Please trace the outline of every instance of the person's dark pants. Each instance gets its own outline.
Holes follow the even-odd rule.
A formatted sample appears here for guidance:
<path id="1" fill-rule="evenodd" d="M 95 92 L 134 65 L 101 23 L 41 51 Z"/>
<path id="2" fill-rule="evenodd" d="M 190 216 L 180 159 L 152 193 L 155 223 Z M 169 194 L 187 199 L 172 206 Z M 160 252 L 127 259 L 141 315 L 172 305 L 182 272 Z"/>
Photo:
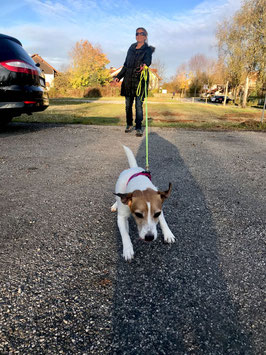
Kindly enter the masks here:
<path id="1" fill-rule="evenodd" d="M 141 125 L 143 118 L 143 103 L 140 98 L 141 97 L 125 97 L 126 105 L 126 117 L 127 125 L 132 126 L 133 124 L 133 115 L 132 108 L 134 100 L 135 98 L 135 102 L 136 116 L 135 118 L 136 130 L 141 129 Z"/>

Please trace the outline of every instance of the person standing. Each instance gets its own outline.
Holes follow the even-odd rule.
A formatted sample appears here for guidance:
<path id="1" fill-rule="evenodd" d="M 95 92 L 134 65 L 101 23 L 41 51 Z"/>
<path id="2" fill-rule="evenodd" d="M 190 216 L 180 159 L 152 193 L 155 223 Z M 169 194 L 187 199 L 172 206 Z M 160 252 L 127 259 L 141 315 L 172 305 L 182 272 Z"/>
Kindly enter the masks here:
<path id="1" fill-rule="evenodd" d="M 127 125 L 125 131 L 127 133 L 133 131 L 133 115 L 132 108 L 135 99 L 135 107 L 136 111 L 135 122 L 136 136 L 142 136 L 143 104 L 142 99 L 145 86 L 144 81 L 142 84 L 140 96 L 137 96 L 136 92 L 139 83 L 141 72 L 145 66 L 150 66 L 152 62 L 152 54 L 156 48 L 149 46 L 147 42 L 148 34 L 145 28 L 139 27 L 136 31 L 136 38 L 137 42 L 132 44 L 129 48 L 127 54 L 124 65 L 118 75 L 114 78 L 117 83 L 124 77 L 121 87 L 121 96 L 125 96 L 126 116 Z M 148 91 L 148 85 L 149 77 L 146 83 Z"/>

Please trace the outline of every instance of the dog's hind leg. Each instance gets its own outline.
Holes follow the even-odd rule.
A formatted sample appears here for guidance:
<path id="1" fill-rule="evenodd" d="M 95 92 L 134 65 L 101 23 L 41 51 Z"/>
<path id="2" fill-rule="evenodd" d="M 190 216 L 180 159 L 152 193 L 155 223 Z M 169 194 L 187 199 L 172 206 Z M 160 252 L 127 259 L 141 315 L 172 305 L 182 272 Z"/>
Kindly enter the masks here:
<path id="1" fill-rule="evenodd" d="M 111 212 L 116 212 L 117 210 L 117 201 L 112 205 L 111 210 Z"/>

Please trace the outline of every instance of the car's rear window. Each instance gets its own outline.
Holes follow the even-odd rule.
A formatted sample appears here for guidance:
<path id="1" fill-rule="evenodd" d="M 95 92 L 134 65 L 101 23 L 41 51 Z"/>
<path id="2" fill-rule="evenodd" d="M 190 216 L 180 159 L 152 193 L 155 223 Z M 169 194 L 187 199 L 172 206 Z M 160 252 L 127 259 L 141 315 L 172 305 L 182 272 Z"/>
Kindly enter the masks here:
<path id="1" fill-rule="evenodd" d="M 35 66 L 35 62 L 32 59 L 23 48 L 22 46 L 15 42 L 11 40 L 4 38 L 0 38 L 0 62 L 2 61 L 15 59 L 19 59 L 24 61 Z"/>

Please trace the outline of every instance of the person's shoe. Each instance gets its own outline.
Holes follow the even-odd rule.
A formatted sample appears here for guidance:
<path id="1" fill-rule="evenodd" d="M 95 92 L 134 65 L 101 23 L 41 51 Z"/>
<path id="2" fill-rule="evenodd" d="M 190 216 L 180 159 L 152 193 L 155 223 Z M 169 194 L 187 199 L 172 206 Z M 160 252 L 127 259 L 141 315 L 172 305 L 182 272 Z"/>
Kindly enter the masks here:
<path id="1" fill-rule="evenodd" d="M 141 129 L 137 129 L 136 132 L 136 136 L 140 137 L 144 134 L 143 133 Z"/>
<path id="2" fill-rule="evenodd" d="M 134 127 L 129 125 L 127 125 L 125 131 L 125 133 L 128 133 L 133 131 Z"/>

